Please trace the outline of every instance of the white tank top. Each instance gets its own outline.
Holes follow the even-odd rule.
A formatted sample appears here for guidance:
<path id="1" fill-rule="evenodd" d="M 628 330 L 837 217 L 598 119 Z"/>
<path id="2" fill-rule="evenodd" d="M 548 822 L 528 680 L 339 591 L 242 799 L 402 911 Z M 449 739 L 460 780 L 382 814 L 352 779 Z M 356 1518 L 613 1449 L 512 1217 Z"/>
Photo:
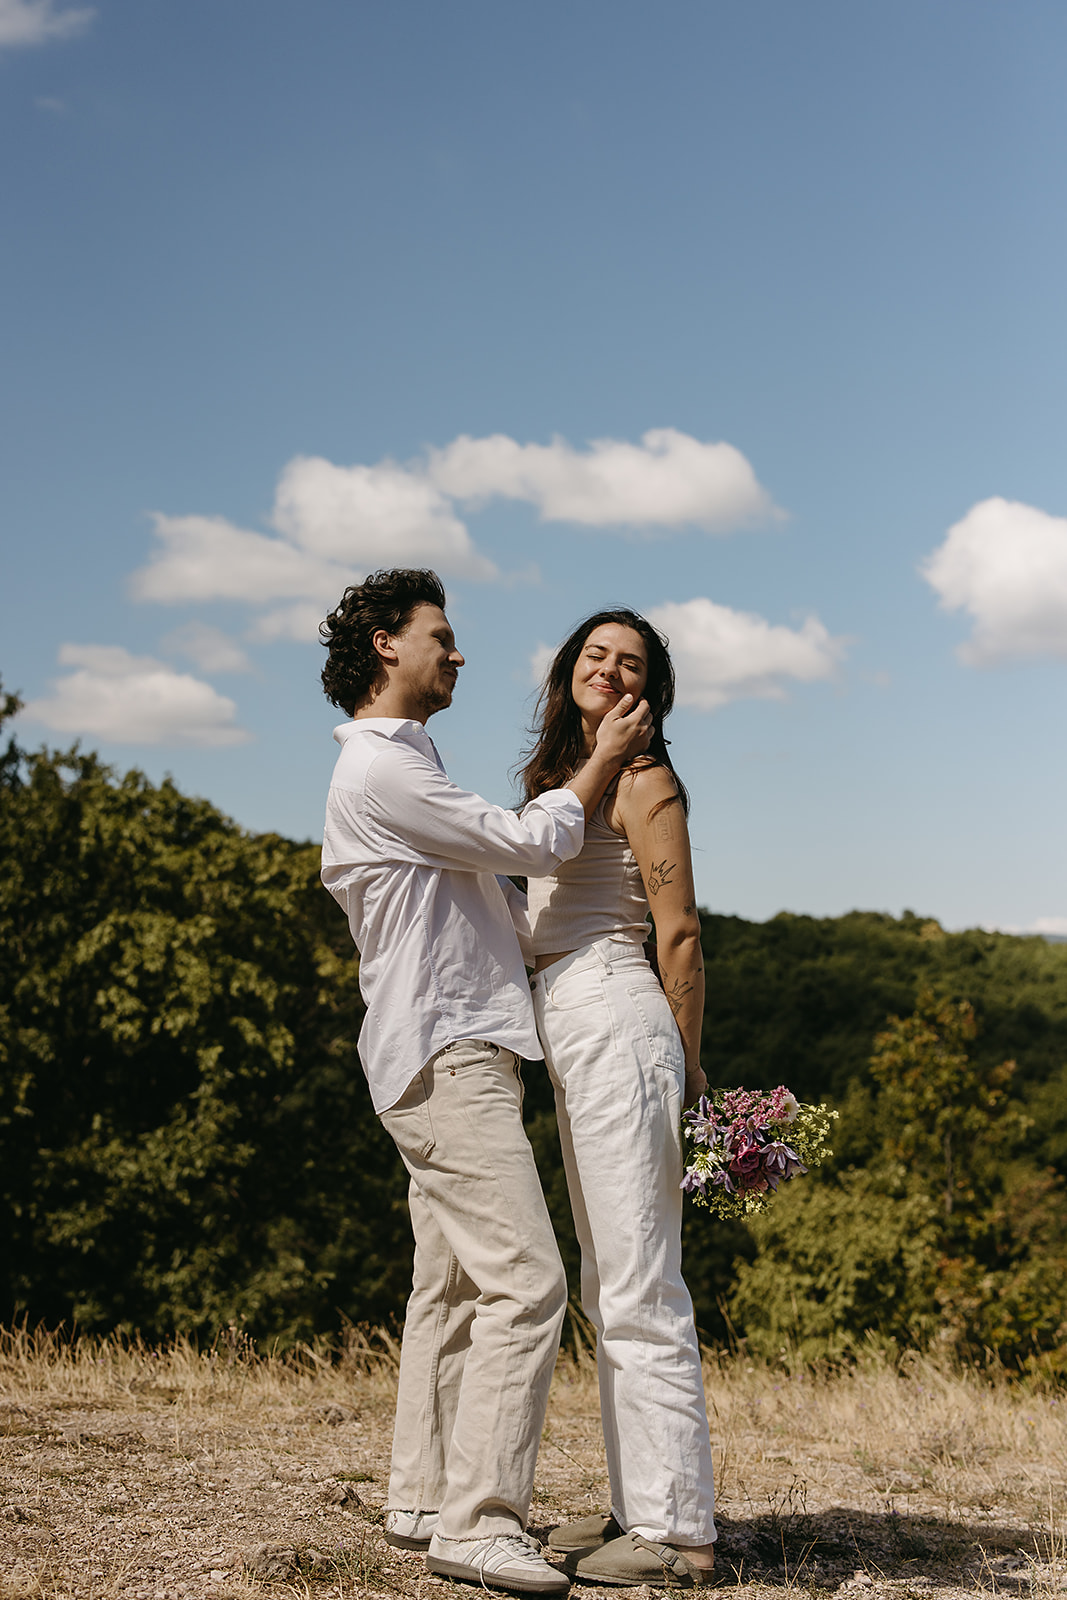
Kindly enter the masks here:
<path id="1" fill-rule="evenodd" d="M 649 935 L 648 904 L 640 869 L 626 839 L 608 826 L 604 816 L 605 796 L 586 825 L 584 845 L 579 855 L 560 865 L 550 877 L 529 878 L 527 890 L 533 954 L 538 955 L 572 952 L 608 935 L 621 935 L 641 944 Z"/>

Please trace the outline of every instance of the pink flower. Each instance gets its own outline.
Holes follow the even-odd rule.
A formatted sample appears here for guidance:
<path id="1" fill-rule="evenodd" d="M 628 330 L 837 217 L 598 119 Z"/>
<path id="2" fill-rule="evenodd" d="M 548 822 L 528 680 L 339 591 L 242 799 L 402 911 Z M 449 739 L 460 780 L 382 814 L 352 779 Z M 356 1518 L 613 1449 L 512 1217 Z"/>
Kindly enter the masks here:
<path id="1" fill-rule="evenodd" d="M 748 1144 L 735 1154 L 729 1165 L 729 1170 L 741 1180 L 746 1188 L 752 1186 L 751 1180 L 761 1173 L 762 1165 L 762 1157 L 760 1149 L 756 1145 Z"/>
<path id="2" fill-rule="evenodd" d="M 799 1104 L 795 1096 L 784 1085 L 780 1085 L 772 1093 L 770 1097 L 770 1120 L 779 1123 L 791 1123 L 796 1120 L 799 1110 Z"/>

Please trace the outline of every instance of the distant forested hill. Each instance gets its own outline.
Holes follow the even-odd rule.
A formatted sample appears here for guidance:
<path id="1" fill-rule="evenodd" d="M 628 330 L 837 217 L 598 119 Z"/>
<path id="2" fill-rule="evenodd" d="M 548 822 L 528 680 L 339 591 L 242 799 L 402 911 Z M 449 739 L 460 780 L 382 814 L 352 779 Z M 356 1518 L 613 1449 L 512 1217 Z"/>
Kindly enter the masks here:
<path id="1" fill-rule="evenodd" d="M 906 912 L 899 920 L 881 913 L 855 912 L 841 917 L 819 919 L 782 913 L 762 925 L 704 913 L 703 928 L 707 991 L 703 1039 L 704 1064 L 712 1083 L 788 1084 L 803 1098 L 843 1101 L 851 1085 L 865 1078 L 873 1039 L 890 1014 L 905 1015 L 913 1010 L 920 987 L 973 1002 L 979 1030 L 970 1052 L 975 1061 L 993 1063 L 1010 1057 L 1016 1061 L 1015 1092 L 1043 1108 L 1033 1138 L 1046 1160 L 1067 1165 L 1067 945 L 976 930 L 946 934 L 936 922 Z"/>
<path id="2" fill-rule="evenodd" d="M 773 1356 L 788 1348 L 808 1357 L 848 1350 L 869 1330 L 903 1344 L 935 1342 L 971 1354 L 992 1350 L 1010 1364 L 1067 1374 L 1067 945 L 974 930 L 953 934 L 918 916 L 856 913 L 831 920 L 782 914 L 759 926 L 708 915 L 703 929 L 708 989 L 703 1047 L 713 1083 L 788 1084 L 802 1097 L 838 1105 L 834 1161 L 783 1193 L 768 1212 L 751 1222 L 722 1302 L 753 1348 Z M 710 1235 L 702 1217 L 689 1217 L 686 1243 L 696 1299 L 712 1330 L 710 1274 L 702 1272 Z"/>
<path id="3" fill-rule="evenodd" d="M 1056 1286 L 1060 1270 L 1067 1277 L 1067 1255 L 1053 1246 L 1058 1235 L 1067 1247 L 1067 1213 L 1061 1200 L 1067 1169 L 1067 945 L 976 930 L 948 934 L 932 919 L 867 912 L 820 919 L 783 913 L 762 924 L 702 911 L 707 996 L 702 1041 L 703 1063 L 713 1086 L 790 1087 L 803 1099 L 828 1102 L 842 1111 L 834 1132 L 835 1160 L 780 1195 L 768 1217 L 803 1229 L 807 1212 L 818 1202 L 822 1245 L 786 1232 L 761 1247 L 761 1229 L 716 1221 L 694 1207 L 688 1211 L 684 1233 L 686 1270 L 701 1329 L 711 1339 L 726 1337 L 728 1309 L 738 1332 L 756 1340 L 772 1299 L 778 1319 L 768 1349 L 776 1351 L 787 1336 L 819 1353 L 834 1341 L 805 1330 L 832 1317 L 850 1336 L 870 1323 L 903 1340 L 934 1337 L 955 1323 L 944 1276 L 952 1271 L 988 1282 L 987 1298 L 1006 1292 L 992 1265 L 1037 1256 L 1047 1264 L 1049 1283 L 1026 1289 L 1049 1313 L 1042 1344 L 1067 1341 L 1067 1303 Z M 926 1214 L 923 1184 L 937 1177 L 927 1154 L 896 1149 L 897 1119 L 869 1072 L 874 1041 L 892 1016 L 909 1017 L 925 987 L 937 997 L 973 1004 L 976 1030 L 966 1049 L 976 1072 L 992 1072 L 1008 1058 L 1017 1064 L 1000 1108 L 1006 1119 L 967 1139 L 985 1167 L 954 1215 L 960 1227 L 985 1237 L 984 1255 L 928 1227 L 921 1261 L 907 1250 Z M 568 1229 L 565 1185 L 555 1159 L 550 1093 L 535 1068 L 528 1070 L 528 1115 L 569 1270 L 576 1283 L 577 1251 Z M 798 1300 L 798 1273 L 805 1280 L 799 1289 L 828 1311 L 783 1332 L 781 1306 Z M 883 1284 L 883 1302 L 854 1292 L 843 1304 L 838 1287 L 847 1275 Z M 739 1263 L 752 1263 L 763 1249 L 763 1276 L 739 1275 L 761 1292 L 737 1299 Z M 1004 1188 L 1017 1194 L 1019 1216 L 1002 1217 Z M 861 1197 L 849 1169 L 862 1170 L 868 1186 Z M 830 1197 L 854 1185 L 835 1211 Z M 991 1333 L 968 1324 L 966 1338 Z M 1028 1329 L 1039 1317 L 1019 1311 Z M 829 1249 L 831 1235 L 848 1260 Z M 977 1303 L 977 1289 L 959 1289 Z"/>
<path id="4" fill-rule="evenodd" d="M 209 805 L 133 772 L 120 777 L 81 751 L 27 753 L 11 743 L 0 762 L 0 1321 L 18 1316 L 162 1335 L 242 1323 L 255 1337 L 292 1340 L 354 1322 L 402 1317 L 410 1260 L 405 1174 L 372 1113 L 355 1047 L 363 1010 L 346 921 L 319 884 L 317 848 L 243 831 Z M 1067 1164 L 1067 945 L 979 932 L 949 934 L 922 917 L 856 913 L 833 920 L 781 915 L 762 925 L 706 913 L 704 1061 L 713 1085 L 787 1086 L 840 1107 L 835 1163 L 786 1190 L 772 1213 L 787 1231 L 779 1238 L 690 1211 L 686 1225 L 687 1271 L 704 1334 L 725 1337 L 729 1312 L 740 1334 L 784 1338 L 760 1272 L 796 1305 L 811 1303 L 852 1333 L 866 1320 L 897 1337 L 923 1339 L 951 1312 L 950 1278 L 964 1283 L 1004 1255 L 1032 1298 L 1053 1296 L 1034 1276 L 1038 1260 L 1065 1283 L 1054 1243 Z M 984 1106 L 980 1084 L 1008 1057 L 1018 1064 L 994 1110 L 959 1113 L 970 1130 L 950 1228 L 922 1186 L 938 1162 L 921 1148 L 902 1072 L 875 1082 L 869 1067 L 876 1034 L 913 1013 L 925 989 L 939 1002 L 971 1002 L 975 1025 L 962 1051 L 971 1065 L 944 1080 L 939 1126 L 952 1124 L 954 1095 Z M 526 1068 L 528 1123 L 574 1285 L 577 1267 L 545 1071 L 534 1063 Z M 848 1274 L 885 1280 L 906 1317 L 857 1292 L 839 1306 L 829 1288 L 847 1269 L 785 1226 L 851 1241 Z M 1045 1350 L 1059 1326 L 1023 1309 L 1016 1315 Z M 933 1009 L 907 1049 L 943 1050 Z M 851 1218 L 881 1216 L 879 1240 L 857 1235 Z M 901 1229 L 927 1241 L 921 1259 L 903 1249 Z M 957 1250 L 957 1222 L 986 1245 Z M 1029 1197 L 1017 1218 L 1003 1197 L 1011 1187 Z M 815 1250 L 798 1293 L 792 1264 Z M 830 1347 L 798 1323 L 787 1336 Z M 958 1338 L 986 1337 L 972 1316 Z M 803 1220 L 820 1195 L 822 1221 Z"/>

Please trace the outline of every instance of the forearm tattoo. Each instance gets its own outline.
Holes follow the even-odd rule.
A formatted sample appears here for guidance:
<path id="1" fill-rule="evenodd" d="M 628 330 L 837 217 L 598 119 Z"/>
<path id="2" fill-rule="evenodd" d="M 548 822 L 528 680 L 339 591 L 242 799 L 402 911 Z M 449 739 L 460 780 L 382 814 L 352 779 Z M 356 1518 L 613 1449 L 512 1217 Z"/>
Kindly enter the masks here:
<path id="1" fill-rule="evenodd" d="M 653 863 L 649 872 L 648 885 L 648 891 L 650 895 L 655 896 L 664 887 L 672 883 L 672 876 L 677 866 L 676 862 L 668 863 L 665 857 L 660 863 Z"/>
<path id="2" fill-rule="evenodd" d="M 693 992 L 694 985 L 683 977 L 679 977 L 671 982 L 665 993 L 673 1015 L 677 1017 L 686 997 Z"/>

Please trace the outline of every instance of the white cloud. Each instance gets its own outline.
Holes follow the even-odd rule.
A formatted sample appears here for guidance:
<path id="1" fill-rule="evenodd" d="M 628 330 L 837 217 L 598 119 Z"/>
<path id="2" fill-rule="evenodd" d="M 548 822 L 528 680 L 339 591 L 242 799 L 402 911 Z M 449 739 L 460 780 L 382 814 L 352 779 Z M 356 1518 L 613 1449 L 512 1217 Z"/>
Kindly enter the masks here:
<path id="1" fill-rule="evenodd" d="M 133 598 L 164 603 L 230 600 L 261 610 L 250 636 L 263 639 L 316 637 L 317 623 L 350 584 L 361 582 L 374 567 L 430 565 L 447 579 L 537 581 L 537 568 L 505 577 L 476 547 L 453 502 L 503 497 L 529 501 L 539 507 L 543 519 L 647 529 L 696 525 L 713 532 L 759 516 L 780 516 L 741 453 L 726 443 L 703 443 L 671 428 L 647 431 L 640 444 L 600 439 L 582 453 L 560 439 L 547 446 L 521 443 L 501 435 L 478 439 L 462 436 L 420 462 L 341 466 L 320 457 L 295 456 L 278 480 L 269 534 L 240 527 L 220 516 L 154 514 L 155 547 L 149 559 L 129 580 Z"/>
<path id="2" fill-rule="evenodd" d="M 35 45 L 72 36 L 85 30 L 96 14 L 94 9 L 82 7 L 73 9 L 57 10 L 53 0 L 0 0 L 0 48 Z"/>
<path id="3" fill-rule="evenodd" d="M 210 685 L 150 657 L 135 657 L 121 647 L 65 645 L 59 650 L 60 665 L 76 669 L 55 683 L 53 696 L 29 702 L 24 713 L 58 732 L 97 737 L 128 744 L 179 744 L 214 747 L 244 743 L 252 736 L 234 723 L 235 703 L 217 693 Z"/>
<path id="4" fill-rule="evenodd" d="M 346 582 L 354 581 L 351 571 L 323 560 L 280 539 L 236 527 L 224 518 L 201 516 L 171 517 L 156 513 L 153 520 L 159 545 L 146 566 L 133 573 L 130 583 L 133 598 L 168 603 L 195 600 L 236 600 L 255 605 L 293 596 L 321 600 L 339 598 Z"/>
<path id="5" fill-rule="evenodd" d="M 543 520 L 566 521 L 594 527 L 671 528 L 693 525 L 715 533 L 760 518 L 781 516 L 742 453 L 727 443 L 702 442 L 671 427 L 646 431 L 639 444 L 609 439 L 596 440 L 582 453 L 558 437 L 550 445 L 522 444 L 502 434 L 478 439 L 462 435 L 443 449 L 429 451 L 427 472 L 434 485 L 457 500 L 478 502 L 495 496 L 530 502 L 539 508 Z"/>
<path id="6" fill-rule="evenodd" d="M 307 602 L 300 602 L 268 611 L 256 619 L 250 631 L 251 638 L 268 642 L 283 639 L 299 642 L 320 642 L 319 627 L 326 613 L 341 597 L 344 586 L 337 586 L 327 607 Z"/>
<path id="7" fill-rule="evenodd" d="M 296 457 L 285 467 L 277 488 L 273 521 L 276 528 L 301 547 L 323 557 L 360 568 L 362 575 L 378 566 L 433 565 L 446 574 L 478 579 L 495 578 L 497 567 L 476 551 L 465 526 L 455 515 L 447 498 L 422 475 L 388 460 L 373 466 L 341 467 L 319 457 Z"/>
<path id="8" fill-rule="evenodd" d="M 1018 935 L 1037 935 L 1059 939 L 1067 939 L 1067 916 L 1045 916 L 1036 919 L 1027 926 L 1008 924 L 984 924 L 987 931 L 1008 933 Z"/>
<path id="9" fill-rule="evenodd" d="M 202 671 L 210 673 L 243 673 L 251 670 L 251 662 L 242 647 L 232 637 L 216 627 L 194 620 L 167 635 L 161 643 L 168 653 L 182 654 Z"/>
<path id="10" fill-rule="evenodd" d="M 922 575 L 938 594 L 942 609 L 966 611 L 975 620 L 971 638 L 959 647 L 958 656 L 969 666 L 984 666 L 1015 657 L 1051 656 L 1067 660 L 1067 520 L 1021 503 L 992 498 L 974 505 L 921 566 Z"/>
<path id="11" fill-rule="evenodd" d="M 810 616 L 798 630 L 770 623 L 758 615 L 736 611 L 703 597 L 684 602 L 663 604 L 648 611 L 649 619 L 668 636 L 677 676 L 677 703 L 713 711 L 733 700 L 749 697 L 783 699 L 789 682 L 808 682 L 832 678 L 848 640 L 832 637 L 818 619 Z"/>
<path id="12" fill-rule="evenodd" d="M 340 598 L 346 586 L 360 581 L 377 566 L 432 565 L 445 576 L 484 580 L 497 576 L 497 567 L 477 551 L 464 524 L 455 517 L 446 498 L 422 477 L 390 462 L 371 467 L 340 467 L 320 458 L 297 457 L 287 465 L 279 481 L 272 520 L 280 537 L 240 528 L 220 516 L 153 516 L 157 544 L 147 564 L 132 575 L 129 586 L 135 599 L 162 602 L 237 600 L 256 607 L 283 600 L 291 604 L 262 618 L 256 629 L 256 637 L 305 637 L 311 607 L 323 614 Z M 294 601 L 311 602 L 296 612 L 291 608 Z"/>

